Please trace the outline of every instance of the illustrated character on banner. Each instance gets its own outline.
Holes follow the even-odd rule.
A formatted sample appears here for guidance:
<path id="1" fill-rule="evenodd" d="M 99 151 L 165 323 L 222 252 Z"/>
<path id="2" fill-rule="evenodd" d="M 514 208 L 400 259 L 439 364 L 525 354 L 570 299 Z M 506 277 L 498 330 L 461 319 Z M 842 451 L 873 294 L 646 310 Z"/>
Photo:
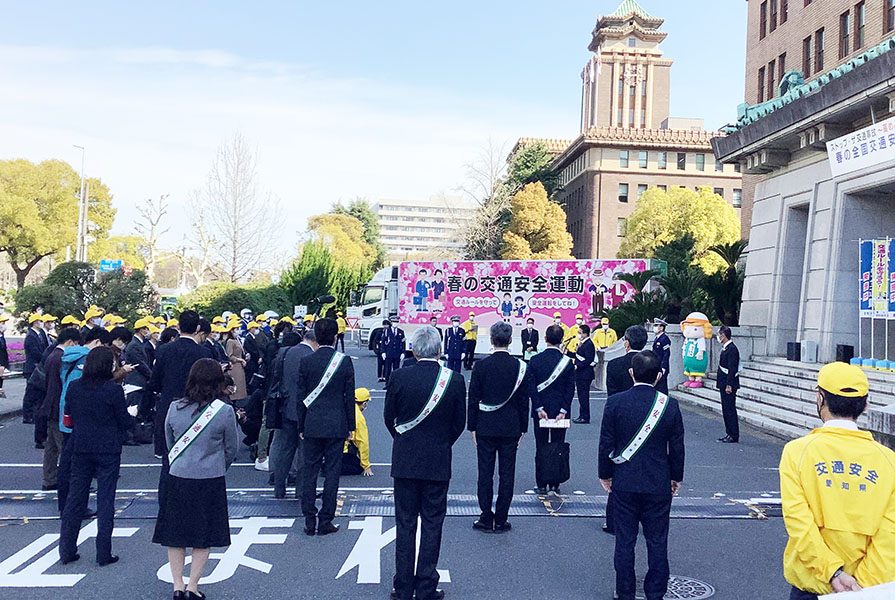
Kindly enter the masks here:
<path id="1" fill-rule="evenodd" d="M 518 295 L 514 300 L 513 312 L 514 312 L 516 317 L 520 319 L 524 317 L 527 311 L 527 308 L 524 297 Z"/>
<path id="2" fill-rule="evenodd" d="M 602 283 L 593 284 L 587 289 L 591 294 L 591 298 L 592 314 L 602 314 L 606 308 L 612 308 L 606 306 L 606 302 L 605 295 L 609 292 L 609 288 L 601 282 Z"/>
<path id="3" fill-rule="evenodd" d="M 447 298 L 446 287 L 443 275 L 443 271 L 440 269 L 436 269 L 433 274 L 433 280 L 431 283 L 431 287 L 433 299 L 431 309 L 432 312 L 443 312 L 444 308 L 444 302 Z"/>
<path id="4" fill-rule="evenodd" d="M 500 305 L 500 312 L 504 321 L 509 322 L 512 315 L 513 309 L 513 304 L 511 300 L 511 293 L 503 293 L 503 299 Z"/>
<path id="5" fill-rule="evenodd" d="M 428 270 L 423 268 L 419 270 L 418 278 L 415 285 L 415 294 L 413 300 L 417 312 L 428 312 L 428 306 L 427 306 L 429 294 L 432 285 L 428 278 Z"/>
<path id="6" fill-rule="evenodd" d="M 684 382 L 684 387 L 697 388 L 703 387 L 702 379 L 706 374 L 708 363 L 707 340 L 712 338 L 712 326 L 705 314 L 698 312 L 694 312 L 689 314 L 685 320 L 681 322 L 681 328 L 685 341 L 682 348 L 683 366 L 684 374 L 689 377 L 689 381 Z"/>

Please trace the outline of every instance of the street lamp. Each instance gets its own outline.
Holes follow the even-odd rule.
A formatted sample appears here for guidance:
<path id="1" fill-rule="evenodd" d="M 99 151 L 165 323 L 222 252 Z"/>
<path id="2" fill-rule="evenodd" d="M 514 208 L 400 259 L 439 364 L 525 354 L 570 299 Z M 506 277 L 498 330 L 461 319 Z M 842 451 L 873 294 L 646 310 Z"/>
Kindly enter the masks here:
<path id="1" fill-rule="evenodd" d="M 80 177 L 81 176 L 78 225 L 77 244 L 75 258 L 78 261 L 85 262 L 87 258 L 86 255 L 86 241 L 87 203 L 85 187 L 85 173 L 84 169 L 85 155 L 85 147 L 78 145 L 71 145 L 81 150 L 82 156 Z"/>

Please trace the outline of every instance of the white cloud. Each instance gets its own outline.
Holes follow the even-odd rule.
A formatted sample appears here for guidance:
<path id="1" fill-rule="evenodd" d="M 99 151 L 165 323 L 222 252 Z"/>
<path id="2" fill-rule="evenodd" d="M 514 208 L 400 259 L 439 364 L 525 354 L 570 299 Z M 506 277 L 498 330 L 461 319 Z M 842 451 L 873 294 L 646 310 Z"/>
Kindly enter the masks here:
<path id="1" fill-rule="evenodd" d="M 135 201 L 169 192 L 174 207 L 172 229 L 165 243 L 176 245 L 187 230 L 186 213 L 189 191 L 201 185 L 218 145 L 239 129 L 257 148 L 262 182 L 282 203 L 284 213 L 275 217 L 288 223 L 285 235 L 270 242 L 277 249 L 291 249 L 308 216 L 325 211 L 332 202 L 357 196 L 418 198 L 453 189 L 462 182 L 465 164 L 489 138 L 511 142 L 520 135 L 554 135 L 571 130 L 577 122 L 575 105 L 558 115 L 548 107 L 528 105 L 514 90 L 504 90 L 505 97 L 467 96 L 400 83 L 329 77 L 301 64 L 252 61 L 220 50 L 185 51 L 167 48 L 121 48 L 82 50 L 54 47 L 0 46 L 0 158 L 65 159 L 78 169 L 81 154 L 71 144 L 87 147 L 87 173 L 101 176 L 113 192 L 118 213 L 115 231 L 130 233 L 136 216 Z"/>

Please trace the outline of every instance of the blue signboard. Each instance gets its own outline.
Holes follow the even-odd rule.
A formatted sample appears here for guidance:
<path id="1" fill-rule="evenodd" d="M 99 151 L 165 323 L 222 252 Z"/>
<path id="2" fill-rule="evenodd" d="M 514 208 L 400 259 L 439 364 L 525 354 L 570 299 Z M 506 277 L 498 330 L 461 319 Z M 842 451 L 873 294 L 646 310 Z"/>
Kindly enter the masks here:
<path id="1" fill-rule="evenodd" d="M 100 272 L 109 272 L 114 271 L 121 270 L 123 266 L 123 260 L 115 260 L 103 259 L 100 263 Z"/>
<path id="2" fill-rule="evenodd" d="M 860 312 L 860 317 L 872 317 L 872 282 L 873 260 L 873 253 L 874 243 L 870 240 L 865 240 L 860 242 L 860 270 L 859 274 Z"/>

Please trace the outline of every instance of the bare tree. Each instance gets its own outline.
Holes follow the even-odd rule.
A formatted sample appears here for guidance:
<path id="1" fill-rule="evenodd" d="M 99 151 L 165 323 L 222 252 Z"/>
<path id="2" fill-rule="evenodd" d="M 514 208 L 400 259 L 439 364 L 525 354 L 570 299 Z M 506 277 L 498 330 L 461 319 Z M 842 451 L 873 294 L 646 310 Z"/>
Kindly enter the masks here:
<path id="1" fill-rule="evenodd" d="M 502 185 L 507 166 L 506 159 L 506 144 L 496 144 L 490 137 L 487 144 L 480 149 L 475 159 L 465 165 L 466 175 L 466 181 L 458 189 L 481 206 L 489 199 L 493 197 L 495 193 Z"/>
<path id="2" fill-rule="evenodd" d="M 239 132 L 230 140 L 219 147 L 203 189 L 199 191 L 201 211 L 207 224 L 206 235 L 217 240 L 212 246 L 215 254 L 224 268 L 226 279 L 232 282 L 244 281 L 264 265 L 271 239 L 276 239 L 278 224 L 276 219 L 270 218 L 274 213 L 274 203 L 269 194 L 262 192 L 258 183 L 256 158 L 247 141 Z"/>
<path id="3" fill-rule="evenodd" d="M 137 234 L 142 238 L 145 263 L 145 272 L 150 282 L 155 280 L 155 267 L 158 261 L 162 258 L 159 254 L 159 238 L 166 233 L 168 229 L 161 230 L 159 226 L 167 213 L 168 205 L 168 194 L 160 196 L 157 200 L 150 198 L 144 200 L 143 204 L 137 208 L 142 221 L 136 223 L 135 228 Z"/>
<path id="4" fill-rule="evenodd" d="M 211 263 L 212 256 L 218 246 L 217 240 L 209 231 L 204 212 L 199 208 L 201 204 L 201 198 L 198 192 L 194 192 L 191 198 L 191 206 L 193 206 L 191 213 L 192 231 L 189 235 L 185 236 L 183 250 L 176 255 L 183 268 L 195 281 L 197 287 L 204 285 L 207 277 L 214 275 Z M 188 248 L 193 253 L 187 253 Z"/>
<path id="5" fill-rule="evenodd" d="M 506 170 L 505 144 L 497 145 L 489 138 L 487 145 L 482 148 L 474 160 L 466 165 L 467 180 L 459 189 L 477 203 L 479 207 L 472 223 L 464 227 L 465 237 L 465 258 L 473 260 L 488 260 L 499 259 L 503 240 L 503 234 L 508 226 L 510 213 L 510 196 L 504 182 Z"/>

